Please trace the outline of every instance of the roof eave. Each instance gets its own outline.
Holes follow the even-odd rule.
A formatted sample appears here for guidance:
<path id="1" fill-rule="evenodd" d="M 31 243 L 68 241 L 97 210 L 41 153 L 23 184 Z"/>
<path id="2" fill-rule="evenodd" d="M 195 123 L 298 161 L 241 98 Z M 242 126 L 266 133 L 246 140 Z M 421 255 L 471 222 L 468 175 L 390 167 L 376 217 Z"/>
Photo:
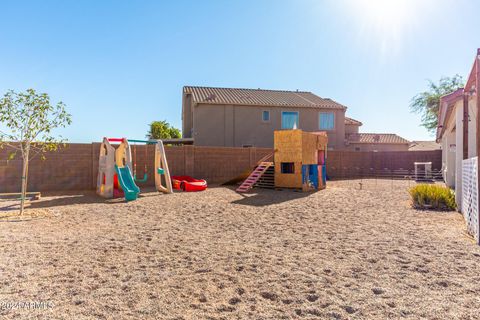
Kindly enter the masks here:
<path id="1" fill-rule="evenodd" d="M 437 144 L 441 139 L 444 133 L 446 128 L 446 124 L 452 112 L 452 107 L 461 99 L 463 99 L 464 93 L 464 88 L 460 88 L 455 91 L 449 94 L 445 95 L 440 98 L 439 119 L 437 126 L 436 140 Z"/>
<path id="2" fill-rule="evenodd" d="M 201 104 L 214 105 L 223 105 L 242 106 L 263 107 L 296 108 L 302 108 L 323 109 L 327 109 L 346 110 L 347 108 L 346 106 L 340 105 L 323 106 L 317 105 L 289 105 L 267 104 L 260 104 L 238 103 L 217 102 L 207 101 L 193 101 L 194 106 L 195 105 Z"/>
<path id="3" fill-rule="evenodd" d="M 348 141 L 350 145 L 351 144 L 389 144 L 406 145 L 410 145 L 410 142 L 364 142 Z"/>

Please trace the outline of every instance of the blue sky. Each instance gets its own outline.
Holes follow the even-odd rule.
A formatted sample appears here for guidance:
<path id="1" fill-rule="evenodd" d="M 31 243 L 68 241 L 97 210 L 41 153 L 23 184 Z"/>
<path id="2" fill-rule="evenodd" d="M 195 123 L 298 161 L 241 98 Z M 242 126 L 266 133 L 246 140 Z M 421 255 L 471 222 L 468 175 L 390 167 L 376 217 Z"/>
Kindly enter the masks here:
<path id="1" fill-rule="evenodd" d="M 396 133 L 410 140 L 433 139 L 420 125 L 419 116 L 410 113 L 408 105 L 412 96 L 426 88 L 427 79 L 438 80 L 441 76 L 468 75 L 480 40 L 476 30 L 480 30 L 480 2 L 473 0 L 328 0 L 199 1 L 2 1 L 2 18 L 0 22 L 0 94 L 9 89 L 20 90 L 32 88 L 49 93 L 53 100 L 65 102 L 73 116 L 73 125 L 59 132 L 73 142 L 100 141 L 103 136 L 125 136 L 131 138 L 144 138 L 150 121 L 164 119 L 181 128 L 181 92 L 184 85 L 260 88 L 311 91 L 320 96 L 331 98 L 349 107 L 346 114 L 363 122 L 362 132 Z"/>

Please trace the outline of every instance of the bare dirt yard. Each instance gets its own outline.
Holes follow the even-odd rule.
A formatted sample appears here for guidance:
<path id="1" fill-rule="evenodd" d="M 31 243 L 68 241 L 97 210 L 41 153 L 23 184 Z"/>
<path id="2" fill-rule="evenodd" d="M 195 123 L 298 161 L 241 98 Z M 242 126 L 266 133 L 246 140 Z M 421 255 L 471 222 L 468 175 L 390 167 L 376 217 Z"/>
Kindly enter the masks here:
<path id="1" fill-rule="evenodd" d="M 370 181 L 370 187 L 359 188 L 358 182 L 331 182 L 326 190 L 307 194 L 289 191 L 257 190 L 244 197 L 225 187 L 211 188 L 205 192 L 164 195 L 149 192 L 136 201 L 127 203 L 117 200 L 105 201 L 90 193 L 44 197 L 30 207 L 45 213 L 26 222 L 0 218 L 0 318 L 11 319 L 47 318 L 52 319 L 398 319 L 478 319 L 480 306 L 480 249 L 466 233 L 462 216 L 454 212 L 443 213 L 412 210 L 405 182 Z M 3 211 L 13 208 L 9 202 L 0 202 Z"/>

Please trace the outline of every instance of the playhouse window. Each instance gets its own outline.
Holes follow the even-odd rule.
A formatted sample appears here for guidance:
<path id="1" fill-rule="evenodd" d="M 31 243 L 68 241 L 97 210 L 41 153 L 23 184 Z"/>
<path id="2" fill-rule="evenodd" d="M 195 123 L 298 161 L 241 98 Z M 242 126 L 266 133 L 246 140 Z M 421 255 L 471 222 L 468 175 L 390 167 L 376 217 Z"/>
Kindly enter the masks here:
<path id="1" fill-rule="evenodd" d="M 265 122 L 269 122 L 270 120 L 270 112 L 267 110 L 266 110 L 262 112 L 262 121 Z"/>
<path id="2" fill-rule="evenodd" d="M 335 126 L 335 119 L 334 114 L 333 112 L 325 113 L 321 112 L 319 115 L 319 129 L 322 130 L 333 130 Z"/>
<path id="3" fill-rule="evenodd" d="M 282 162 L 281 165 L 281 173 L 284 174 L 293 174 L 295 170 L 294 169 L 294 163 L 292 162 Z"/>
<path id="4" fill-rule="evenodd" d="M 284 129 L 299 129 L 299 116 L 298 112 L 282 112 L 282 119 L 281 128 Z"/>

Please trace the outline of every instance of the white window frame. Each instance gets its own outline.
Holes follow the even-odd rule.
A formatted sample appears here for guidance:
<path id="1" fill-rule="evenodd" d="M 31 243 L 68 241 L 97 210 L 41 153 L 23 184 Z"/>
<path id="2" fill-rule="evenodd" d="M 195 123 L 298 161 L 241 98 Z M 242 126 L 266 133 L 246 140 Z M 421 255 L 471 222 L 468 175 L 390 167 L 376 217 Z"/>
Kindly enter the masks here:
<path id="1" fill-rule="evenodd" d="M 319 112 L 318 119 L 318 126 L 319 130 L 326 131 L 334 131 L 336 127 L 335 124 L 336 117 L 335 112 Z M 333 128 L 329 129 L 322 129 L 320 126 L 321 122 L 320 119 L 322 114 L 333 114 Z"/>
<path id="2" fill-rule="evenodd" d="M 297 114 L 298 124 L 297 129 L 300 129 L 300 120 L 299 111 L 286 110 L 282 110 L 281 113 L 281 121 L 280 126 L 282 130 L 293 130 L 291 129 L 287 129 L 283 128 L 283 113 L 287 112 L 291 113 L 295 113 Z"/>

